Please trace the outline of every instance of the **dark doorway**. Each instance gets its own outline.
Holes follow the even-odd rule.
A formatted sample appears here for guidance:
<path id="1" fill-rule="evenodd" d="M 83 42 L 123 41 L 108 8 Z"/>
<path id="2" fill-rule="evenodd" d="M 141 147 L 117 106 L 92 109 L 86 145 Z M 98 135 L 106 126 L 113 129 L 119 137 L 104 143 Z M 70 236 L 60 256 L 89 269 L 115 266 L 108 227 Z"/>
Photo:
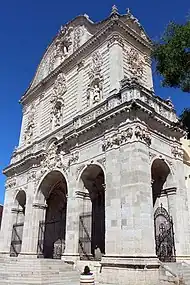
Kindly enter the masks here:
<path id="1" fill-rule="evenodd" d="M 47 207 L 44 221 L 40 221 L 39 227 L 38 248 L 38 257 L 51 258 L 60 258 L 64 252 L 65 246 L 66 220 L 67 204 L 67 187 L 65 178 L 58 172 L 53 173 L 55 176 L 52 182 L 54 182 L 56 176 L 57 180 L 55 184 L 48 190 L 46 188 L 46 199 Z M 50 180 L 50 177 L 46 177 L 46 179 Z"/>
<path id="2" fill-rule="evenodd" d="M 105 201 L 104 174 L 102 170 L 99 166 L 95 165 L 91 165 L 86 168 L 82 174 L 81 178 L 83 185 L 83 190 L 84 194 L 83 199 L 83 211 L 80 216 L 79 227 L 80 236 L 79 239 L 79 252 L 82 259 L 95 259 L 99 260 L 104 253 L 105 255 Z"/>

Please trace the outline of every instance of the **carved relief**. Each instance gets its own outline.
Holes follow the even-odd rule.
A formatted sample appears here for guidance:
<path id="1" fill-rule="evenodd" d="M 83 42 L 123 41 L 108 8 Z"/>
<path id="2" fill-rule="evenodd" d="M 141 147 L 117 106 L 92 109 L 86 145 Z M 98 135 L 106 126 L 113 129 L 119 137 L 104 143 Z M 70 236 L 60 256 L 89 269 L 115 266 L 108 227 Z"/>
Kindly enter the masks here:
<path id="1" fill-rule="evenodd" d="M 47 171 L 51 171 L 56 168 L 61 168 L 65 169 L 66 168 L 63 162 L 62 161 L 62 153 L 58 153 L 58 150 L 56 145 L 54 144 L 56 143 L 52 143 L 47 150 L 43 160 L 41 162 L 41 174 L 43 174 Z"/>
<path id="2" fill-rule="evenodd" d="M 73 47 L 73 51 L 77 50 L 80 46 L 81 38 L 84 34 L 84 30 L 83 27 L 79 26 L 80 27 L 76 27 L 74 30 L 74 38 Z"/>
<path id="3" fill-rule="evenodd" d="M 183 151 L 181 147 L 177 146 L 173 146 L 171 150 L 172 153 L 175 158 L 183 159 Z"/>
<path id="4" fill-rule="evenodd" d="M 27 125 L 25 130 L 24 139 L 26 143 L 30 144 L 33 136 L 34 126 L 35 126 L 34 122 L 35 110 L 35 106 L 33 103 L 30 108 L 27 120 Z"/>
<path id="5" fill-rule="evenodd" d="M 52 97 L 51 102 L 53 106 L 52 105 L 51 117 L 51 121 L 53 121 L 55 127 L 61 125 L 62 117 L 62 111 L 64 104 L 63 95 L 67 90 L 66 79 L 64 74 L 62 73 L 60 73 L 57 77 L 54 84 Z"/>
<path id="6" fill-rule="evenodd" d="M 136 138 L 140 140 L 145 142 L 148 145 L 152 144 L 151 143 L 151 136 L 149 131 L 147 131 L 149 130 L 141 127 L 142 126 L 137 125 L 135 128 L 134 135 L 135 133 Z"/>
<path id="7" fill-rule="evenodd" d="M 16 178 L 9 178 L 6 180 L 5 189 L 7 190 L 15 187 L 16 185 Z"/>
<path id="8" fill-rule="evenodd" d="M 103 87 L 103 78 L 101 74 L 101 68 L 103 61 L 102 57 L 99 51 L 96 51 L 92 56 L 92 62 L 90 66 L 89 77 L 90 82 L 87 91 L 87 105 L 90 106 L 91 106 L 97 103 L 102 99 Z"/>
<path id="9" fill-rule="evenodd" d="M 68 164 L 69 166 L 74 163 L 78 161 L 79 157 L 79 151 L 74 152 L 72 153 L 70 158 L 69 159 Z"/>
<path id="10" fill-rule="evenodd" d="M 131 48 L 131 49 L 127 51 L 127 62 L 129 67 L 129 71 L 131 72 L 133 76 L 139 78 L 140 80 L 143 74 L 144 64 L 144 63 L 140 57 L 139 53 L 133 48 Z"/>
<path id="11" fill-rule="evenodd" d="M 31 170 L 28 174 L 27 178 L 27 182 L 31 182 L 35 180 L 36 178 L 36 171 L 35 170 Z"/>
<path id="12" fill-rule="evenodd" d="M 115 146 L 118 146 L 125 142 L 130 141 L 135 138 L 146 143 L 149 147 L 151 143 L 151 137 L 150 133 L 147 128 L 142 128 L 142 127 L 138 125 L 134 127 L 129 127 L 125 130 L 119 131 L 119 130 L 110 136 L 109 135 L 106 139 L 105 137 L 102 147 L 103 151 L 104 151 Z"/>
<path id="13" fill-rule="evenodd" d="M 123 39 L 120 35 L 116 34 L 113 34 L 108 40 L 108 47 L 112 46 L 113 44 L 117 43 L 123 47 L 124 47 L 124 44 Z"/>

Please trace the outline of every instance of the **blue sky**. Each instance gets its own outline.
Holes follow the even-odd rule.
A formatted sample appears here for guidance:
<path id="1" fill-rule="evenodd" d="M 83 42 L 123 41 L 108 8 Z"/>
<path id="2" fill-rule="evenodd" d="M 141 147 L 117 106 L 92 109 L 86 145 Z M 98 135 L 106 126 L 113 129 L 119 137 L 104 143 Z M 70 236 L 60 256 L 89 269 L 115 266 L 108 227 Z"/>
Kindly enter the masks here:
<path id="1" fill-rule="evenodd" d="M 0 171 L 9 164 L 11 154 L 14 148 L 18 143 L 22 112 L 21 107 L 18 102 L 24 92 L 32 79 L 38 64 L 47 46 L 50 42 L 57 32 L 61 25 L 72 19 L 79 14 L 88 14 L 93 21 L 98 21 L 103 19 L 109 15 L 111 8 L 113 4 L 117 5 L 120 13 L 125 13 L 126 8 L 130 8 L 132 12 L 139 20 L 151 38 L 157 40 L 170 20 L 174 20 L 178 22 L 183 22 L 189 12 L 189 0 L 176 1 L 166 0 L 134 0 L 122 1 L 116 0 L 76 1 L 56 0 L 52 1 L 48 0 L 5 0 L 1 1 L 0 14 L 0 34 L 1 38 L 0 51 L 0 118 L 1 123 L 0 132 L 1 136 L 0 145 Z M 178 113 L 182 111 L 184 107 L 190 106 L 190 94 L 180 92 L 179 90 L 163 88 L 161 87 L 159 78 L 155 78 L 155 84 L 156 94 L 164 98 L 171 97 Z M 4 197 L 4 185 L 5 179 L 4 175 L 0 173 L 0 203 L 3 203 Z"/>

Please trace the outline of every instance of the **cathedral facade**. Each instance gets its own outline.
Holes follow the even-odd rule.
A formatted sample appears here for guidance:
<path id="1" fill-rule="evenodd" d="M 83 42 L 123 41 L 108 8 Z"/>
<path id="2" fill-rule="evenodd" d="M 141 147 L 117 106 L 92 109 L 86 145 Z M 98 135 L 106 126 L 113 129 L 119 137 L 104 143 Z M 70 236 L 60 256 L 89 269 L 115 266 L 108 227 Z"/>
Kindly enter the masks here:
<path id="1" fill-rule="evenodd" d="M 172 264 L 190 259 L 190 242 L 188 186 L 184 169 L 184 154 L 180 141 L 184 134 L 180 128 L 173 104 L 170 100 L 164 100 L 155 95 L 152 81 L 151 60 L 152 44 L 139 22 L 128 10 L 126 14 L 120 15 L 115 5 L 109 17 L 98 23 L 92 22 L 87 15 L 77 17 L 61 28 L 53 41 L 47 49 L 37 69 L 34 79 L 21 99 L 23 114 L 19 145 L 13 152 L 10 164 L 3 172 L 7 176 L 4 209 L 1 228 L 0 247 L 1 254 L 17 258 L 60 259 L 65 262 L 72 263 L 77 267 L 87 264 L 96 269 L 97 279 L 103 284 L 159 284 L 161 264 Z"/>

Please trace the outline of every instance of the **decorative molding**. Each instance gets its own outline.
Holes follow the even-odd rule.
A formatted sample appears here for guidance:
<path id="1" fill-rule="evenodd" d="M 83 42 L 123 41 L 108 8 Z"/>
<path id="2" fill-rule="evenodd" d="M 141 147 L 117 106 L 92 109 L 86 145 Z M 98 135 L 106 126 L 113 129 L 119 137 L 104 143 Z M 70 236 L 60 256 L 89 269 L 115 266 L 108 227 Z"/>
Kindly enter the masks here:
<path id="1" fill-rule="evenodd" d="M 28 183 L 31 182 L 35 181 L 37 172 L 36 170 L 32 170 L 30 171 L 29 172 L 27 177 L 27 181 Z"/>
<path id="2" fill-rule="evenodd" d="M 143 60 L 142 60 L 140 55 L 136 49 L 132 48 L 131 49 L 126 51 L 127 57 L 127 62 L 129 70 L 133 76 L 137 77 L 139 80 L 142 77 L 144 68 L 144 64 Z"/>
<path id="3" fill-rule="evenodd" d="M 16 186 L 16 182 L 17 182 L 16 178 L 8 178 L 6 181 L 5 185 L 5 189 L 8 190 L 15 187 Z"/>
<path id="4" fill-rule="evenodd" d="M 70 157 L 68 162 L 68 166 L 69 166 L 74 163 L 78 161 L 79 159 L 79 151 L 75 151 L 77 152 L 73 152 Z"/>
<path id="5" fill-rule="evenodd" d="M 90 106 L 91 106 L 101 101 L 103 94 L 103 78 L 101 74 L 101 70 L 103 62 L 103 59 L 101 53 L 98 51 L 97 51 L 92 54 L 92 62 L 90 66 L 89 76 L 89 80 L 90 82 L 87 89 L 87 105 Z"/>
<path id="6" fill-rule="evenodd" d="M 34 131 L 35 123 L 34 124 L 35 120 L 34 121 L 35 117 L 35 113 L 36 109 L 34 102 L 32 105 L 31 103 L 30 109 L 28 113 L 27 119 L 27 123 L 26 128 L 24 134 L 24 139 L 25 143 L 30 144 L 32 143 L 32 140 Z"/>
<path id="7" fill-rule="evenodd" d="M 115 44 L 119 44 L 123 49 L 124 45 L 124 42 L 122 37 L 118 34 L 112 34 L 111 37 L 108 38 L 108 48 L 109 48 Z"/>
<path id="8" fill-rule="evenodd" d="M 74 30 L 74 34 L 73 47 L 73 51 L 75 51 L 80 47 L 81 43 L 81 38 L 84 34 L 84 28 L 80 26 L 77 26 Z"/>
<path id="9" fill-rule="evenodd" d="M 66 79 L 64 74 L 63 73 L 59 73 L 53 87 L 53 92 L 52 97 L 50 102 L 52 103 L 51 119 L 50 119 L 53 123 L 55 127 L 60 126 L 62 121 L 62 114 L 64 103 L 63 94 L 66 93 L 67 89 Z"/>
<path id="10" fill-rule="evenodd" d="M 139 125 L 138 124 L 135 128 L 135 132 L 134 132 L 137 139 L 141 141 L 144 141 L 149 147 L 151 144 L 151 137 L 150 133 L 147 128 L 143 128 Z"/>
<path id="11" fill-rule="evenodd" d="M 35 208 L 40 209 L 44 209 L 44 210 L 47 208 L 47 204 L 43 204 L 36 202 L 34 203 L 33 203 L 32 207 Z"/>
<path id="12" fill-rule="evenodd" d="M 183 149 L 181 147 L 177 146 L 172 146 L 171 151 L 171 152 L 175 158 L 182 159 L 183 159 L 183 154 L 184 156 L 183 152 Z"/>
<path id="13" fill-rule="evenodd" d="M 47 150 L 43 160 L 41 162 L 41 173 L 40 177 L 37 178 L 40 179 L 43 174 L 54 169 L 58 168 L 62 169 L 67 170 L 67 168 L 64 164 L 62 160 L 62 153 L 58 153 L 58 149 L 54 142 L 52 143 Z"/>
<path id="14" fill-rule="evenodd" d="M 150 146 L 151 142 L 151 137 L 150 133 L 147 128 L 143 127 L 142 127 L 139 125 L 134 125 L 136 126 L 132 126 L 125 129 L 127 130 L 121 130 L 123 131 L 118 130 L 113 134 L 112 135 L 105 138 L 102 146 L 102 150 L 105 151 L 115 146 L 119 146 L 124 143 L 130 141 L 136 141 L 136 140 L 144 142 L 147 146 Z"/>
<path id="15" fill-rule="evenodd" d="M 97 162 L 105 168 L 106 166 L 106 158 L 104 157 L 97 160 Z"/>
<path id="16" fill-rule="evenodd" d="M 77 70 L 78 72 L 84 67 L 85 61 L 84 60 L 80 60 L 82 61 L 78 62 L 77 66 Z"/>
<path id="17" fill-rule="evenodd" d="M 76 170 L 76 176 L 78 180 L 78 177 L 81 172 L 85 167 L 85 164 L 81 164 L 83 165 L 79 165 Z"/>

